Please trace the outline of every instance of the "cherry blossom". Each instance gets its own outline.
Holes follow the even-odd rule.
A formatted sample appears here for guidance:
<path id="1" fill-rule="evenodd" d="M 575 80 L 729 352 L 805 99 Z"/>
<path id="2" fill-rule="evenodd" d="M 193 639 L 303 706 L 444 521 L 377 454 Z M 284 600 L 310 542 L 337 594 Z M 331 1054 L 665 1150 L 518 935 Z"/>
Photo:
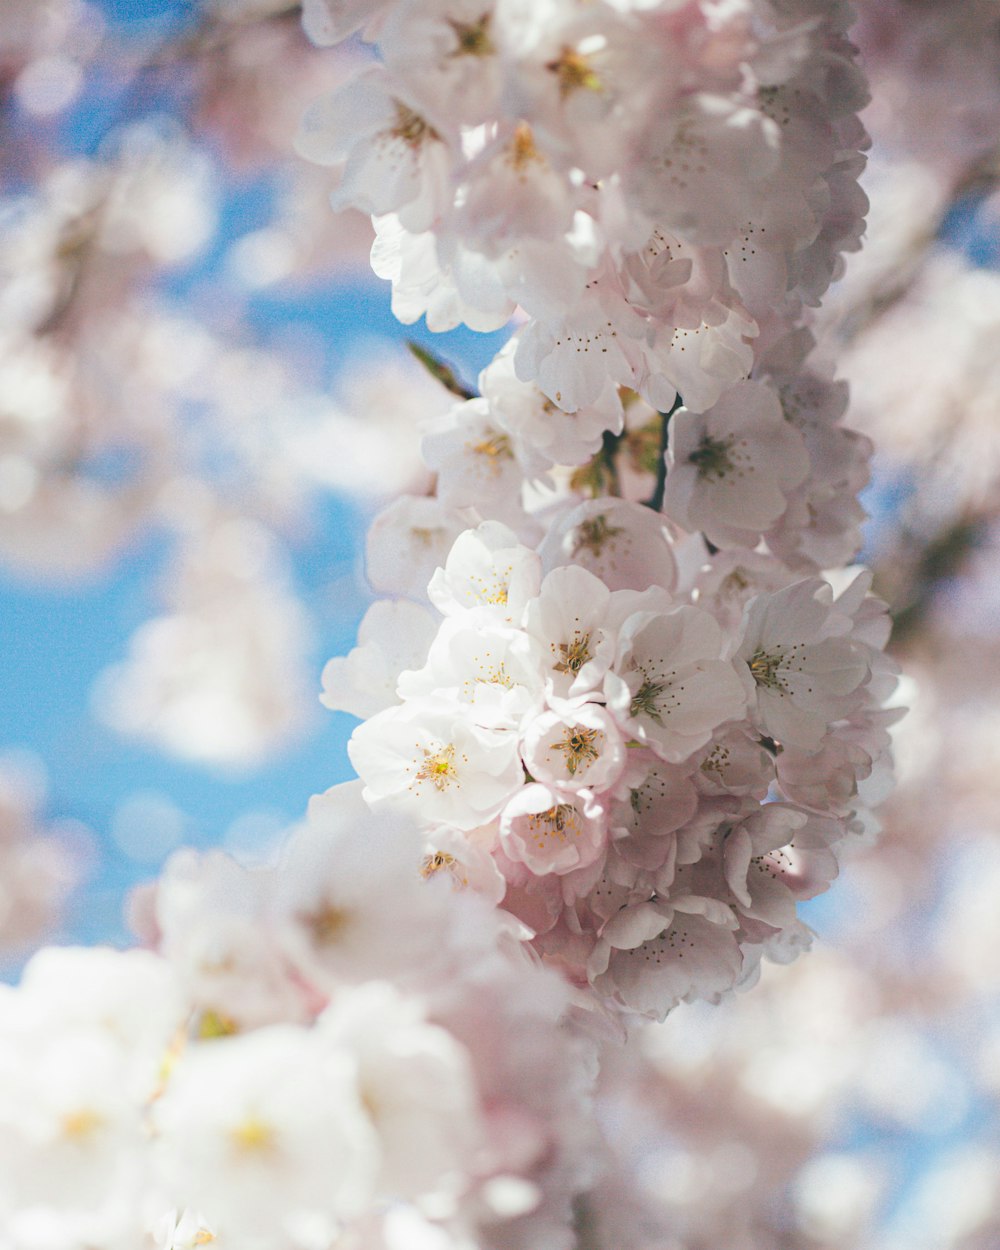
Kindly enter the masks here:
<path id="1" fill-rule="evenodd" d="M 170 531 L 177 571 L 164 614 L 141 629 L 100 690 L 106 720 L 202 760 L 246 761 L 295 729 L 306 637 L 280 537 L 307 514 L 311 487 L 340 485 L 380 501 L 365 545 L 372 603 L 353 650 L 323 668 L 321 702 L 358 718 L 347 752 L 358 778 L 319 794 L 270 860 L 248 866 L 219 851 L 179 850 L 131 905 L 143 950 L 44 951 L 0 998 L 0 1214 L 13 1250 L 170 1250 L 212 1244 L 263 1250 L 567 1250 L 580 1245 L 642 1249 L 739 1242 L 721 1217 L 709 1234 L 663 1218 L 684 1168 L 628 1169 L 630 1134 L 647 1154 L 664 1140 L 662 1103 L 696 1136 L 701 1118 L 657 1049 L 685 1003 L 721 1004 L 810 948 L 807 902 L 831 886 L 849 849 L 872 841 L 891 774 L 896 664 L 885 656 L 889 615 L 856 558 L 872 444 L 846 423 L 847 387 L 834 376 L 816 310 L 863 232 L 866 86 L 848 39 L 851 6 L 808 0 L 304 0 L 300 26 L 321 52 L 293 46 L 300 14 L 279 0 L 212 0 L 189 42 L 238 78 L 271 123 L 226 121 L 226 94 L 207 70 L 195 106 L 239 162 L 288 142 L 288 111 L 304 111 L 296 146 L 319 169 L 300 173 L 283 218 L 233 247 L 228 268 L 249 289 L 320 265 L 337 249 L 306 203 L 354 210 L 342 252 L 355 255 L 357 220 L 372 217 L 372 270 L 391 283 L 394 316 L 434 331 L 515 329 L 473 388 L 421 344 L 410 346 L 441 390 L 409 386 L 370 357 L 369 382 L 347 406 L 297 386 L 284 414 L 285 369 L 263 351 L 237 348 L 136 297 L 138 275 L 184 261 L 212 234 L 213 163 L 186 139 L 126 127 L 99 159 L 64 161 L 35 187 L 4 192 L 0 311 L 0 548 L 30 564 L 92 563 L 150 520 Z M 231 488 L 210 484 L 184 431 L 193 409 L 214 412 L 238 463 Z M 26 106 L 42 97 L 27 69 L 45 43 L 25 36 L 19 8 L 0 59 Z M 121 443 L 140 452 L 125 491 L 81 469 L 86 454 Z M 771 1050 L 762 1046 L 718 1099 L 779 1087 Z M 254 31 L 283 51 L 274 84 L 253 68 Z M 702 1167 L 721 1182 L 758 1168 L 755 1150 Z M 145 367 L 118 391 L 109 345 Z M 802 1209 L 823 1214 L 815 1176 L 798 1177 Z M 80 394 L 102 418 L 94 438 L 74 413 Z M 246 483 L 262 487 L 262 506 L 233 511 Z M 63 551 L 77 503 L 87 541 Z"/>
<path id="2" fill-rule="evenodd" d="M 358 84 L 356 126 L 346 121 L 350 87 L 316 106 L 306 127 L 302 149 L 328 160 L 353 147 L 339 201 L 381 215 L 387 236 L 397 230 L 392 261 L 380 247 L 375 269 L 394 281 L 396 313 L 409 321 L 426 312 L 434 329 L 503 315 L 504 297 L 529 315 L 515 356 L 518 374 L 568 413 L 592 404 L 612 385 L 628 385 L 665 409 L 679 391 L 692 412 L 710 407 L 754 366 L 753 339 L 774 308 L 795 319 L 802 300 L 815 305 L 840 267 L 842 252 L 858 248 L 864 203 L 856 187 L 865 136 L 855 117 L 866 96 L 844 35 L 847 11 L 839 7 L 819 17 L 761 1 L 728 7 L 601 4 L 585 12 L 556 1 L 532 8 L 512 0 L 478 7 L 453 1 L 432 6 L 377 6 L 365 33 L 384 61 Z M 336 41 L 365 24 L 360 12 L 343 19 L 305 14 L 319 42 Z M 378 136 L 368 153 L 358 140 Z"/>
<path id="3" fill-rule="evenodd" d="M 685 529 L 703 532 L 716 546 L 744 545 L 750 547 L 779 519 L 787 506 L 787 496 L 809 473 L 810 461 L 801 437 L 785 420 L 777 395 L 768 388 L 752 382 L 731 387 L 720 402 L 699 418 L 682 409 L 673 415 L 670 433 L 670 462 L 663 510 Z"/>

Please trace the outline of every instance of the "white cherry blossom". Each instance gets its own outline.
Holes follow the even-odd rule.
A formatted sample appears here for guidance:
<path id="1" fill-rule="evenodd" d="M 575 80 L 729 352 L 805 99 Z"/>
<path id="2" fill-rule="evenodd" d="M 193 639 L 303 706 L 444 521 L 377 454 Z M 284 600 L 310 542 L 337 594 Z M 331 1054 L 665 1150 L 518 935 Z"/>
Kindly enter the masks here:
<path id="1" fill-rule="evenodd" d="M 579 705 L 567 704 L 563 710 L 542 713 L 526 727 L 522 751 L 525 765 L 532 777 L 557 789 L 567 790 L 582 787 L 598 790 L 610 789 L 621 774 L 625 760 L 624 740 L 614 720 L 604 708 L 595 703 L 580 703 Z"/>
<path id="2" fill-rule="evenodd" d="M 790 492 L 803 481 L 809 471 L 810 460 L 799 432 L 786 421 L 776 393 L 760 383 L 747 382 L 731 387 L 713 407 L 699 417 L 682 409 L 671 420 L 668 474 L 663 508 L 672 519 L 689 531 L 700 531 L 717 546 L 755 546 L 763 533 L 772 527 L 784 512 Z"/>
<path id="3" fill-rule="evenodd" d="M 501 52 L 495 24 L 495 4 L 488 0 L 407 0 L 390 6 L 379 36 L 385 61 L 428 108 L 450 117 L 460 115 L 470 126 L 487 120 L 497 111 L 502 82 Z"/>
<path id="4" fill-rule="evenodd" d="M 435 570 L 444 563 L 450 549 L 467 524 L 461 513 L 443 507 L 435 498 L 402 496 L 384 509 L 374 520 L 369 529 L 366 542 L 366 569 L 368 578 L 374 589 L 382 592 L 427 601 L 427 584 Z"/>
<path id="5" fill-rule="evenodd" d="M 649 753 L 632 751 L 623 777 L 615 793 L 615 799 L 610 812 L 610 822 L 617 852 L 624 859 L 641 868 L 659 870 L 658 880 L 662 882 L 671 875 L 676 858 L 677 842 L 671 835 L 693 817 L 698 805 L 698 794 L 690 772 L 685 768 L 668 764 Z"/>
<path id="6" fill-rule="evenodd" d="M 519 622 L 528 599 L 537 592 L 541 577 L 539 556 L 519 544 L 514 533 L 499 522 L 486 521 L 479 526 L 460 535 L 451 549 L 443 568 L 436 571 L 428 586 L 428 595 L 440 612 L 447 614 L 457 614 L 471 607 L 487 608 L 498 622 Z"/>
<path id="7" fill-rule="evenodd" d="M 352 1057 L 356 1065 L 356 1090 L 376 1135 L 379 1156 L 377 1185 L 381 1191 L 405 1198 L 431 1200 L 438 1194 L 455 1196 L 466 1182 L 470 1162 L 485 1149 L 484 1128 L 468 1055 L 449 1032 L 423 1018 L 418 999 L 403 996 L 387 982 L 371 982 L 340 996 L 318 1017 L 317 1034 L 336 1052 Z"/>
<path id="8" fill-rule="evenodd" d="M 365 718 L 396 703 L 396 685 L 401 670 L 417 668 L 425 659 L 436 627 L 431 613 L 416 604 L 405 601 L 378 600 L 369 607 L 359 627 L 358 644 L 347 656 L 331 658 L 323 668 L 321 701 L 326 708 Z"/>
<path id="9" fill-rule="evenodd" d="M 437 495 L 443 504 L 455 508 L 475 507 L 493 519 L 504 520 L 509 516 L 514 525 L 523 517 L 522 486 L 525 480 L 537 477 L 547 469 L 547 462 L 515 431 L 510 431 L 499 420 L 485 399 L 474 399 L 453 407 L 449 413 L 427 430 L 422 441 L 422 454 L 425 462 L 438 473 Z"/>
<path id="10" fill-rule="evenodd" d="M 644 590 L 653 585 L 670 590 L 676 581 L 676 565 L 668 529 L 662 519 L 649 509 L 624 500 L 606 497 L 585 502 L 559 516 L 551 525 L 538 551 L 544 568 L 550 570 L 562 565 L 577 564 L 595 575 L 611 590 Z"/>
<path id="11" fill-rule="evenodd" d="M 525 719 L 540 709 L 543 697 L 543 686 L 535 647 L 527 634 L 507 626 L 498 625 L 490 613 L 484 621 L 479 613 L 475 611 L 445 618 L 430 648 L 426 665 L 415 671 L 404 671 L 399 677 L 398 692 L 404 699 L 451 700 L 466 708 L 471 721 L 480 726 L 497 729 L 518 729 Z"/>
<path id="12" fill-rule="evenodd" d="M 828 887 L 839 869 L 829 843 L 836 838 L 834 830 L 809 817 L 807 813 L 776 803 L 764 806 L 727 834 L 723 854 L 725 876 L 742 916 L 778 929 L 794 926 L 796 899 L 808 898 Z"/>
<path id="13" fill-rule="evenodd" d="M 510 859 L 524 864 L 535 874 L 544 876 L 549 873 L 561 874 L 592 864 L 600 855 L 607 840 L 607 821 L 603 811 L 586 791 L 573 801 L 567 801 L 567 795 L 543 784 L 533 783 L 523 787 L 504 809 L 500 826 L 500 839 L 504 852 Z"/>
<path id="14" fill-rule="evenodd" d="M 212 1221 L 250 1247 L 265 1247 L 276 1238 L 294 1238 L 297 1226 L 311 1218 L 325 1221 L 331 1233 L 343 1219 L 359 1214 L 371 1199 L 379 1164 L 378 1137 L 364 1110 L 356 1070 L 348 1055 L 328 1044 L 322 1033 L 276 1024 L 218 1044 L 189 1049 L 175 1065 L 165 1091 L 152 1108 L 157 1137 L 157 1161 L 163 1184 L 183 1204 L 203 1209 Z"/>
<path id="15" fill-rule="evenodd" d="M 156 887 L 155 914 L 160 943 L 193 1010 L 195 1031 L 207 1035 L 304 1017 L 305 1007 L 300 994 L 288 982 L 284 964 L 261 925 L 264 896 L 269 884 L 265 870 L 250 872 L 219 850 L 203 857 L 185 849 L 171 856 Z"/>
<path id="16" fill-rule="evenodd" d="M 344 783 L 311 800 L 307 819 L 292 832 L 276 874 L 269 881 L 259 921 L 274 931 L 273 944 L 287 962 L 323 1001 L 341 987 L 388 976 L 398 985 L 438 970 L 441 953 L 438 929 L 439 901 L 435 889 L 419 889 L 420 841 L 414 829 L 392 813 L 372 813 L 362 798 L 360 781 Z M 388 917 L 380 900 L 390 895 L 395 901 Z"/>
<path id="17" fill-rule="evenodd" d="M 739 676 L 731 664 L 721 658 L 723 639 L 715 620 L 695 607 L 681 606 L 664 615 L 640 611 L 629 617 L 621 628 L 615 664 L 604 680 L 608 704 L 626 733 L 648 746 L 668 762 L 680 762 L 704 745 L 715 730 L 726 721 L 741 719 L 746 704 Z"/>
<path id="18" fill-rule="evenodd" d="M 372 270 L 379 276 L 392 282 L 392 313 L 402 324 L 412 324 L 425 315 L 428 328 L 435 332 L 444 332 L 464 323 L 474 330 L 488 332 L 502 328 L 511 318 L 516 306 L 489 260 L 454 242 L 447 259 L 441 258 L 439 242 L 431 232 L 415 233 L 404 229 L 395 214 L 373 217 L 376 236 L 371 253 Z"/>
<path id="19" fill-rule="evenodd" d="M 644 1015 L 661 1020 L 670 1008 L 689 996 L 710 997 L 733 987 L 742 967 L 741 951 L 733 933 L 737 923 L 728 907 L 714 900 L 688 896 L 674 899 L 672 906 L 652 900 L 623 908 L 604 928 L 587 968 L 594 985 L 610 999 Z"/>
<path id="20" fill-rule="evenodd" d="M 612 596 L 604 582 L 578 565 L 572 564 L 553 569 L 542 581 L 538 595 L 530 601 L 525 612 L 524 627 L 542 651 L 544 658 L 541 662 L 550 698 L 575 699 L 596 690 L 614 657 L 616 634 L 610 619 Z"/>
<path id="21" fill-rule="evenodd" d="M 402 226 L 417 233 L 428 228 L 447 201 L 452 157 L 441 119 L 423 116 L 404 87 L 379 68 L 371 67 L 314 106 L 304 121 L 298 149 L 312 160 L 328 165 L 346 161 L 339 190 L 334 195 L 334 207 L 354 206 L 377 216 L 396 211 Z"/>
<path id="22" fill-rule="evenodd" d="M 534 385 L 520 381 L 513 366 L 519 338 L 515 334 L 480 376 L 479 385 L 490 410 L 506 429 L 533 448 L 549 462 L 567 465 L 582 464 L 600 449 L 604 432 L 620 433 L 623 425 L 622 403 L 615 388 L 608 383 L 593 404 L 567 412 Z"/>
<path id="23" fill-rule="evenodd" d="M 825 582 L 806 580 L 770 594 L 760 594 L 746 609 L 744 634 L 736 658 L 744 664 L 748 688 L 757 704 L 754 716 L 763 730 L 777 741 L 816 750 L 831 722 L 847 714 L 861 702 L 860 688 L 871 672 L 866 649 L 844 636 L 851 625 L 834 606 L 832 588 Z"/>
<path id="24" fill-rule="evenodd" d="M 373 804 L 384 802 L 427 820 L 470 829 L 495 817 L 523 779 L 515 734 L 478 728 L 456 710 L 418 702 L 386 710 L 357 727 L 349 745 L 350 760 L 365 784 L 364 799 Z"/>

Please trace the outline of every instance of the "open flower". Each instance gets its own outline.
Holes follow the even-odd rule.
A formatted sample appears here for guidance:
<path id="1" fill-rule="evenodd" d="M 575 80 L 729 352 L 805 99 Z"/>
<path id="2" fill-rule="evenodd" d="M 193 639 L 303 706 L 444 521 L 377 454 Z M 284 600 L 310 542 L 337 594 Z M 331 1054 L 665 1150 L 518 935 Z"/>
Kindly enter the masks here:
<path id="1" fill-rule="evenodd" d="M 458 709 L 417 700 L 400 707 L 388 709 L 360 725 L 355 731 L 348 748 L 353 766 L 365 784 L 364 797 L 372 805 L 385 802 L 402 811 L 409 811 L 424 822 L 450 824 L 465 830 L 485 823 L 498 813 L 523 778 L 514 734 L 478 728 L 467 720 Z"/>
<path id="2" fill-rule="evenodd" d="M 731 387 L 713 407 L 699 416 L 681 409 L 673 416 L 670 432 L 670 462 L 664 498 L 664 511 L 688 531 L 700 531 L 717 546 L 755 546 L 762 534 L 777 522 L 785 509 L 789 493 L 803 481 L 811 466 L 803 439 L 797 429 L 785 420 L 777 394 L 762 383 L 744 382 Z"/>
<path id="3" fill-rule="evenodd" d="M 665 760 L 679 762 L 704 745 L 722 723 L 743 717 L 746 699 L 739 677 L 730 662 L 721 659 L 722 634 L 714 619 L 696 608 L 683 605 L 666 614 L 638 612 L 628 618 L 620 630 L 617 659 L 604 681 L 608 704 L 624 731 L 650 747 Z"/>

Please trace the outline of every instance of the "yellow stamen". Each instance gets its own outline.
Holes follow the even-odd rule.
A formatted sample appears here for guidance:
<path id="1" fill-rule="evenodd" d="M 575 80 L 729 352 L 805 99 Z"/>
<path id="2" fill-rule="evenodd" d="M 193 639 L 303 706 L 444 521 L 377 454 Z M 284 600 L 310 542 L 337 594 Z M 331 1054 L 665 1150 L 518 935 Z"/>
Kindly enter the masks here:
<path id="1" fill-rule="evenodd" d="M 63 1133 L 69 1138 L 78 1141 L 89 1136 L 104 1123 L 103 1118 L 90 1108 L 83 1108 L 67 1113 L 62 1120 Z"/>
<path id="2" fill-rule="evenodd" d="M 232 1018 L 213 1009 L 207 1009 L 202 1014 L 197 1023 L 195 1034 L 198 1039 L 207 1040 L 230 1036 L 238 1032 L 238 1025 Z"/>
<path id="3" fill-rule="evenodd" d="M 272 1149 L 274 1144 L 274 1131 L 270 1126 L 255 1116 L 251 1115 L 244 1121 L 232 1129 L 230 1135 L 233 1142 L 239 1150 L 251 1153 L 265 1153 Z"/>
<path id="4" fill-rule="evenodd" d="M 416 780 L 427 781 L 439 792 L 444 792 L 457 777 L 457 771 L 454 764 L 455 748 L 451 743 L 436 751 L 424 750 L 424 761 L 416 773 Z"/>
<path id="5" fill-rule="evenodd" d="M 393 137 L 401 139 L 412 148 L 419 148 L 426 139 L 439 139 L 437 132 L 418 114 L 408 106 L 396 99 L 396 124 L 391 132 Z"/>
<path id="6" fill-rule="evenodd" d="M 564 98 L 580 89 L 596 92 L 603 91 L 603 84 L 587 56 L 567 46 L 563 48 L 559 57 L 546 65 L 547 69 L 556 75 L 559 85 L 560 95 Z"/>
<path id="7" fill-rule="evenodd" d="M 535 144 L 531 128 L 524 122 L 519 122 L 515 129 L 514 134 L 508 146 L 511 161 L 516 171 L 523 171 L 529 164 L 542 161 L 542 157 Z"/>
<path id="8" fill-rule="evenodd" d="M 300 914 L 299 919 L 310 932 L 316 944 L 322 946 L 332 944 L 341 934 L 349 919 L 349 912 L 326 901 L 313 912 Z"/>
<path id="9" fill-rule="evenodd" d="M 571 804 L 560 804 L 541 813 L 529 817 L 529 827 L 535 835 L 536 846 L 543 847 L 546 839 L 554 834 L 563 842 L 569 834 L 579 836 L 581 831 L 576 811 Z"/>
<path id="10" fill-rule="evenodd" d="M 599 758 L 600 752 L 599 746 L 595 745 L 596 740 L 604 737 L 600 730 L 576 726 L 562 742 L 553 743 L 553 749 L 564 753 L 566 760 L 566 768 L 570 776 L 574 776 L 581 766 L 586 767 L 591 761 Z"/>
<path id="11" fill-rule="evenodd" d="M 554 666 L 554 671 L 559 672 L 576 674 L 592 657 L 589 647 L 590 639 L 590 633 L 583 635 L 575 634 L 572 643 L 558 643 L 558 649 L 564 658 Z"/>
<path id="12" fill-rule="evenodd" d="M 420 874 L 424 879 L 428 879 L 443 869 L 451 869 L 456 862 L 455 857 L 446 852 L 436 851 L 424 857 L 420 870 Z"/>
<path id="13" fill-rule="evenodd" d="M 475 443 L 466 444 L 474 454 L 485 457 L 487 463 L 492 473 L 496 476 L 500 474 L 500 466 L 499 461 L 503 459 L 513 460 L 514 456 L 508 435 L 496 434 Z"/>

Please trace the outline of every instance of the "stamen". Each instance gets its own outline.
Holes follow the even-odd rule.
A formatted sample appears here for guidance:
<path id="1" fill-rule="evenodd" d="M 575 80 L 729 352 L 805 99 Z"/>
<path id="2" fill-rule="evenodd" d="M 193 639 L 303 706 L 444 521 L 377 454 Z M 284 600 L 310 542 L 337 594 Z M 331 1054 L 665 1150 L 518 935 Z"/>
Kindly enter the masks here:
<path id="1" fill-rule="evenodd" d="M 784 659 L 783 653 L 779 652 L 768 653 L 759 649 L 752 657 L 749 664 L 750 671 L 757 685 L 770 689 L 783 690 L 787 688 L 780 672 L 780 668 Z"/>
<path id="2" fill-rule="evenodd" d="M 607 542 L 623 532 L 622 528 L 611 526 L 608 522 L 606 515 L 600 514 L 584 521 L 578 526 L 576 542 L 573 553 L 574 558 L 583 548 L 591 551 L 595 556 L 599 556 Z"/>
<path id="3" fill-rule="evenodd" d="M 103 1117 L 88 1107 L 65 1114 L 62 1119 L 63 1132 L 68 1138 L 78 1141 L 89 1136 L 104 1123 Z"/>
<path id="4" fill-rule="evenodd" d="M 439 139 L 437 132 L 418 114 L 408 106 L 397 100 L 395 100 L 397 123 L 391 132 L 393 137 L 401 139 L 410 147 L 415 149 L 420 147 L 426 139 Z"/>
<path id="5" fill-rule="evenodd" d="M 523 121 L 518 123 L 508 147 L 511 163 L 516 171 L 523 172 L 529 164 L 544 161 L 535 143 L 532 131 L 529 125 Z"/>
<path id="6" fill-rule="evenodd" d="M 716 440 L 704 434 L 698 448 L 688 456 L 689 463 L 695 465 L 700 479 L 720 481 L 735 467 L 731 455 L 733 435 L 724 440 Z"/>
<path id="7" fill-rule="evenodd" d="M 667 682 L 653 682 L 647 678 L 633 697 L 630 706 L 630 716 L 635 717 L 644 715 L 662 725 L 662 710 L 659 705 L 658 700 L 667 687 Z"/>
<path id="8" fill-rule="evenodd" d="M 444 791 L 457 779 L 457 770 L 454 765 L 455 753 L 455 745 L 449 744 L 436 751 L 424 749 L 424 760 L 415 775 L 417 781 L 428 781 L 439 793 Z"/>
<path id="9" fill-rule="evenodd" d="M 553 749 L 564 753 L 566 760 L 566 768 L 570 776 L 575 776 L 579 768 L 588 766 L 590 762 L 599 758 L 600 746 L 594 744 L 605 735 L 599 730 L 576 725 L 564 740 L 553 744 Z"/>
<path id="10" fill-rule="evenodd" d="M 329 945 L 336 941 L 348 922 L 349 912 L 326 901 L 313 912 L 300 914 L 298 919 L 309 931 L 315 943 L 320 946 Z"/>
<path id="11" fill-rule="evenodd" d="M 495 47 L 489 35 L 492 14 L 487 12 L 474 22 L 467 23 L 448 18 L 448 23 L 454 31 L 458 46 L 449 54 L 453 57 L 464 56 L 484 57 L 495 53 Z"/>
<path id="12" fill-rule="evenodd" d="M 562 49 L 559 57 L 546 65 L 546 69 L 555 74 L 559 84 L 560 94 L 563 99 L 574 92 L 581 89 L 596 92 L 603 91 L 603 85 L 600 77 L 594 69 L 589 58 L 581 52 L 567 46 Z"/>
<path id="13" fill-rule="evenodd" d="M 239 1150 L 251 1153 L 264 1153 L 270 1151 L 274 1144 L 274 1133 L 271 1127 L 256 1117 L 251 1115 L 242 1123 L 232 1129 L 230 1135 L 233 1142 Z"/>
<path id="14" fill-rule="evenodd" d="M 502 434 L 496 434 L 479 442 L 466 444 L 469 450 L 475 454 L 485 457 L 491 472 L 497 477 L 500 472 L 499 460 L 504 459 L 513 460 L 514 458 L 509 436 Z"/>
<path id="15" fill-rule="evenodd" d="M 558 643 L 558 649 L 564 658 L 554 666 L 554 671 L 559 672 L 576 674 L 592 657 L 589 647 L 590 641 L 590 634 L 581 635 L 576 633 L 571 643 Z"/>
<path id="16" fill-rule="evenodd" d="M 424 857 L 420 869 L 420 874 L 425 880 L 430 878 L 443 869 L 451 869 L 456 862 L 456 858 L 447 852 L 435 851 Z"/>
<path id="17" fill-rule="evenodd" d="M 576 810 L 571 804 L 559 804 L 543 812 L 531 816 L 528 821 L 529 827 L 535 836 L 535 843 L 540 849 L 544 847 L 546 839 L 554 834 L 558 836 L 561 841 L 565 841 L 568 833 L 578 837 L 581 831 Z"/>

